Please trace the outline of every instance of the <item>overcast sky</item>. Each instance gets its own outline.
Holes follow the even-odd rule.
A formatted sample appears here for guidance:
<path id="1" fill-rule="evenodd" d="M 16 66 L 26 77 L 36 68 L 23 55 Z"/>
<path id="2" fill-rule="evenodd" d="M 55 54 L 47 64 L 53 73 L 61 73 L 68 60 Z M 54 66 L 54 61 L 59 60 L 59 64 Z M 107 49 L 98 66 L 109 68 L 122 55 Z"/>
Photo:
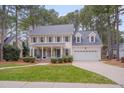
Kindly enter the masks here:
<path id="1" fill-rule="evenodd" d="M 46 8 L 49 9 L 55 9 L 59 14 L 59 16 L 63 16 L 70 12 L 72 12 L 76 10 L 81 10 L 79 9 L 83 8 L 83 5 L 46 5 Z M 124 32 L 124 15 L 119 17 L 122 19 L 122 25 L 120 27 L 121 32 L 123 30 Z"/>

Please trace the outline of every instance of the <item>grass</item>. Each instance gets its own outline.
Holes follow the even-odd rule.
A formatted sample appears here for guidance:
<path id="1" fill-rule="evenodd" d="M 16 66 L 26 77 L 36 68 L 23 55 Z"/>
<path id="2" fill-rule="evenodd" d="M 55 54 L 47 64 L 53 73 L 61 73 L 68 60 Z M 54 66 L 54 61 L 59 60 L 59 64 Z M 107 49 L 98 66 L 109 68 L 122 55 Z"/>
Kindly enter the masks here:
<path id="1" fill-rule="evenodd" d="M 100 83 L 109 84 L 113 84 L 114 82 L 109 79 L 107 79 L 107 78 L 92 72 L 82 69 L 75 67 L 71 65 L 48 65 L 46 66 L 36 66 L 23 68 L 9 69 L 0 70 L 0 80 L 4 80 L 21 81 L 34 81 L 51 82 L 69 82 L 86 83 Z"/>
<path id="2" fill-rule="evenodd" d="M 5 67 L 10 67 L 19 66 L 23 66 L 28 64 L 23 64 L 11 63 L 6 63 L 4 64 L 0 64 L 0 68 Z"/>

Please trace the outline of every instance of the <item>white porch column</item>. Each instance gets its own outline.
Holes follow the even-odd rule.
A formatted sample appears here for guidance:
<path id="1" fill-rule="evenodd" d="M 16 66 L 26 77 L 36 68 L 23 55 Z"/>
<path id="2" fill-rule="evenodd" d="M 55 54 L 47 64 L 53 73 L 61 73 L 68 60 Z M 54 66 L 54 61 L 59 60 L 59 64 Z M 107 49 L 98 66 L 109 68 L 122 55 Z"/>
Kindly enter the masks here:
<path id="1" fill-rule="evenodd" d="M 63 55 L 63 49 L 62 46 L 60 52 L 61 50 L 61 58 Z"/>
<path id="2" fill-rule="evenodd" d="M 32 49 L 33 51 L 32 50 L 33 54 L 32 56 L 34 57 L 34 48 Z"/>
<path id="3" fill-rule="evenodd" d="M 47 36 L 45 36 L 45 43 L 47 43 Z"/>
<path id="4" fill-rule="evenodd" d="M 43 58 L 43 46 L 42 48 L 42 60 Z"/>
<path id="5" fill-rule="evenodd" d="M 61 38 L 62 38 L 62 42 L 63 44 L 64 40 L 63 34 Z"/>
<path id="6" fill-rule="evenodd" d="M 24 57 L 23 56 L 23 49 L 20 49 L 20 58 Z"/>
<path id="7" fill-rule="evenodd" d="M 32 56 L 32 49 L 30 47 L 30 51 L 29 55 Z"/>
<path id="8" fill-rule="evenodd" d="M 53 52 L 52 54 L 53 48 L 51 46 L 51 59 L 53 56 Z"/>

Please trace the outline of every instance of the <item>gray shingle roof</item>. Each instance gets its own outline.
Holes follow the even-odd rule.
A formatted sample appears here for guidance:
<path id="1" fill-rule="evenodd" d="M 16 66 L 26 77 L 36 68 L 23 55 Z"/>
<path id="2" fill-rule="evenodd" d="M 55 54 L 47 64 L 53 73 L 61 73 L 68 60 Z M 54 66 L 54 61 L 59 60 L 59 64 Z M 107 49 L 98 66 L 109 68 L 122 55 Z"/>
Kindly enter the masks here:
<path id="1" fill-rule="evenodd" d="M 5 44 L 9 44 L 14 38 L 16 36 L 10 36 L 12 37 L 7 37 L 4 41 Z"/>
<path id="2" fill-rule="evenodd" d="M 63 25 L 59 25 L 45 26 L 38 26 L 32 31 L 30 31 L 30 35 L 48 35 L 51 34 L 49 35 L 59 34 L 57 35 L 66 34 L 73 34 L 74 28 L 72 24 L 67 24 Z"/>
<path id="3" fill-rule="evenodd" d="M 75 35 L 73 35 L 73 43 L 71 44 L 76 45 L 102 45 L 102 43 L 97 31 L 93 31 L 95 33 L 96 35 L 96 42 L 94 43 L 89 42 L 89 37 L 88 36 L 92 31 L 77 31 L 81 34 L 81 43 L 76 43 Z M 75 34 L 76 34 L 76 33 L 75 32 Z"/>

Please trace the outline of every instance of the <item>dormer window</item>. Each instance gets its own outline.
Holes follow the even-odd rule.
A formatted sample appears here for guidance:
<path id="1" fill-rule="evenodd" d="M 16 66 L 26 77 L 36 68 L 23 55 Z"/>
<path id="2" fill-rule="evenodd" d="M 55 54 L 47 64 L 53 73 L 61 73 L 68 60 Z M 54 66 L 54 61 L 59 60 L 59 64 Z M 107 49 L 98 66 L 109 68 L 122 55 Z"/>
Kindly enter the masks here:
<path id="1" fill-rule="evenodd" d="M 81 41 L 81 35 L 78 31 L 75 36 L 76 40 L 76 43 L 80 43 Z"/>
<path id="2" fill-rule="evenodd" d="M 77 42 L 80 42 L 80 37 L 77 37 Z"/>
<path id="3" fill-rule="evenodd" d="M 92 32 L 89 34 L 89 42 L 94 43 L 95 43 L 95 42 L 96 38 L 95 40 L 96 36 L 96 33 Z"/>
<path id="4" fill-rule="evenodd" d="M 79 43 L 81 42 L 81 37 L 76 37 L 76 42 Z"/>
<path id="5" fill-rule="evenodd" d="M 91 42 L 94 42 L 94 36 L 91 36 Z"/>

